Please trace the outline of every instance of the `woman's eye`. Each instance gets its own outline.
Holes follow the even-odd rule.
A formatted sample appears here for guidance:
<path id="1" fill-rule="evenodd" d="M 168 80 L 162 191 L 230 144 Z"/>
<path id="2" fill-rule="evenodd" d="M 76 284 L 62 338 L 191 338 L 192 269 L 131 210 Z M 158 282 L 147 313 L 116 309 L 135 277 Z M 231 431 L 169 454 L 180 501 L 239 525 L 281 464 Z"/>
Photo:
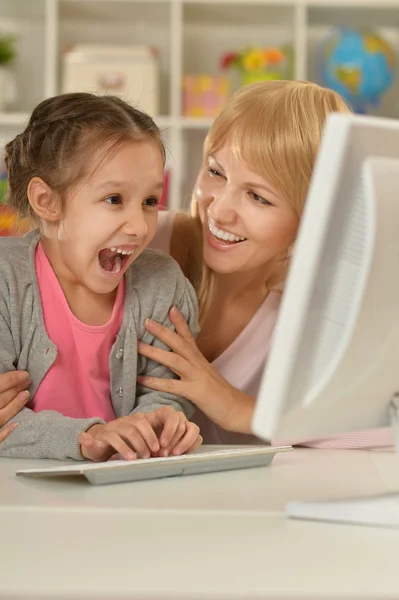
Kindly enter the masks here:
<path id="1" fill-rule="evenodd" d="M 143 204 L 144 206 L 153 207 L 157 207 L 159 203 L 159 202 L 158 198 L 154 197 L 150 197 L 145 200 Z"/>
<path id="2" fill-rule="evenodd" d="M 216 177 L 220 177 L 221 175 L 221 173 L 217 171 L 217 170 L 210 167 L 207 169 L 211 176 Z"/>
<path id="3" fill-rule="evenodd" d="M 272 203 L 255 193 L 253 192 L 251 192 L 249 193 L 251 197 L 256 203 L 266 205 L 272 206 Z"/>
<path id="4" fill-rule="evenodd" d="M 121 197 L 118 195 L 113 195 L 104 199 L 104 203 L 105 202 L 112 205 L 118 205 L 122 203 Z"/>

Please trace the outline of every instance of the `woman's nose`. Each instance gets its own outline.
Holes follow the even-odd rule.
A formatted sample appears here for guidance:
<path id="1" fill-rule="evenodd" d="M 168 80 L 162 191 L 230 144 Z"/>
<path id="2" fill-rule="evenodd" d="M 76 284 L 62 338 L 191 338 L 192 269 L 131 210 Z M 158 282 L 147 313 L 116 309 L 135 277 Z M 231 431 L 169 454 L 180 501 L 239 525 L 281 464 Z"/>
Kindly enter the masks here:
<path id="1" fill-rule="evenodd" d="M 236 220 L 237 214 L 237 199 L 232 191 L 232 190 L 225 188 L 223 191 L 221 190 L 216 194 L 208 207 L 208 213 L 214 221 L 220 224 L 226 223 L 230 223 Z"/>

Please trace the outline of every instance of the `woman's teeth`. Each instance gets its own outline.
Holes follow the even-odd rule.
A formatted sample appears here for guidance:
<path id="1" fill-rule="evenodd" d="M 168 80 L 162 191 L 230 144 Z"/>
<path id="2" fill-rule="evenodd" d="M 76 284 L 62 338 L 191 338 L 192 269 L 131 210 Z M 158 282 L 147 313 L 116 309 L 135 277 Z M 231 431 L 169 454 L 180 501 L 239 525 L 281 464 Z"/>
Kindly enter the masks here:
<path id="1" fill-rule="evenodd" d="M 226 231 L 220 229 L 216 227 L 216 226 L 213 222 L 209 221 L 208 223 L 209 229 L 213 236 L 218 239 L 223 241 L 230 242 L 239 242 L 247 240 L 245 238 Z"/>

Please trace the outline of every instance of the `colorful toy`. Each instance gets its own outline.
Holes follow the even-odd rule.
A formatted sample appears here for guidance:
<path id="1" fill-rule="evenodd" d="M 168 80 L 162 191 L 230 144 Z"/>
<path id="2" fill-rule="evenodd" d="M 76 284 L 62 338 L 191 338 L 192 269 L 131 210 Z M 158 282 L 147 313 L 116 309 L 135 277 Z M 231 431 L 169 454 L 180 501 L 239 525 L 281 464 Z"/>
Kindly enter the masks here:
<path id="1" fill-rule="evenodd" d="M 183 79 L 183 115 L 193 117 L 202 117 L 213 118 L 217 116 L 224 106 L 230 93 L 230 82 L 229 78 L 221 76 L 201 75 L 186 75 Z"/>
<path id="2" fill-rule="evenodd" d="M 237 52 L 230 52 L 222 56 L 221 65 L 222 70 L 233 69 L 238 70 L 241 76 L 241 82 L 242 86 L 261 81 L 272 80 L 288 79 L 292 78 L 292 50 L 290 46 L 282 46 L 281 48 L 271 47 L 262 48 L 260 47 L 248 47 Z"/>
<path id="3" fill-rule="evenodd" d="M 396 59 L 393 49 L 379 34 L 366 30 L 345 29 L 335 29 L 321 48 L 321 76 L 324 84 L 342 95 L 352 107 L 355 112 L 364 113 L 368 105 L 378 106 L 382 96 L 391 85 L 394 79 Z"/>
<path id="4" fill-rule="evenodd" d="M 9 208 L 6 203 L 7 185 L 7 174 L 1 171 L 0 176 L 0 237 L 9 236 L 21 236 L 28 232 L 33 227 L 28 219 L 22 219 L 17 216 L 14 211 Z"/>

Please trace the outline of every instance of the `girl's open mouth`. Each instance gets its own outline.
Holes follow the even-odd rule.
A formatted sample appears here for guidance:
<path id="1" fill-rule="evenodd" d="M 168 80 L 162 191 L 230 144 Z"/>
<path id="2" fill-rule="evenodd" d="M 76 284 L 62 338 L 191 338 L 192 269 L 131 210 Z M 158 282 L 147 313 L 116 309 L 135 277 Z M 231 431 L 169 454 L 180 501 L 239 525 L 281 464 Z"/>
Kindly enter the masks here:
<path id="1" fill-rule="evenodd" d="M 103 272 L 109 275 L 117 275 L 121 273 L 135 250 L 126 250 L 118 248 L 113 247 L 111 248 L 106 248 L 100 251 L 98 257 L 100 266 Z"/>

